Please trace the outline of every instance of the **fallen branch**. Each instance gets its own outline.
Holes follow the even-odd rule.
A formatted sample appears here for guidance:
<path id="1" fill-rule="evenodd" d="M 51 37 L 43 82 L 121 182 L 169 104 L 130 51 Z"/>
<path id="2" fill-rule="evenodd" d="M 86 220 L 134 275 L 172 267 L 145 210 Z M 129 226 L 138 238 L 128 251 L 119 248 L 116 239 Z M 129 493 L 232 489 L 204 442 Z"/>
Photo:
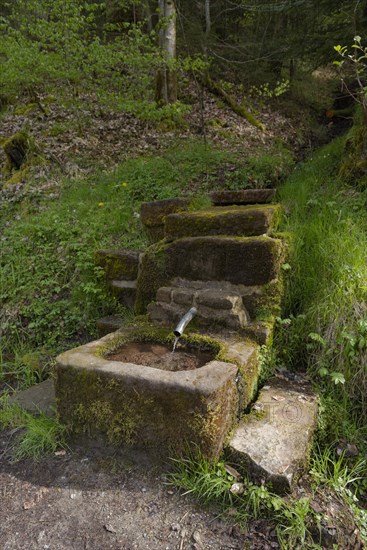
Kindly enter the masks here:
<path id="1" fill-rule="evenodd" d="M 266 129 L 265 125 L 261 122 L 253 115 L 246 109 L 241 105 L 238 104 L 234 96 L 231 95 L 225 91 L 207 75 L 204 75 L 201 79 L 204 86 L 212 93 L 224 100 L 224 101 L 235 113 L 244 118 L 251 124 L 256 127 L 262 131 L 265 131 Z"/>

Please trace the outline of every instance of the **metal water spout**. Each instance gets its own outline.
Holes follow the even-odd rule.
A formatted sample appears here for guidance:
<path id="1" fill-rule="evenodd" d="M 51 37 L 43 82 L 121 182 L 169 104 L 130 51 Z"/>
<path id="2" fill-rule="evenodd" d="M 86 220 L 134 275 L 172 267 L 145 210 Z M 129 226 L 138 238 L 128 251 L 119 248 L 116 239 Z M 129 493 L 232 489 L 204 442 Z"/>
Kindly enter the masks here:
<path id="1" fill-rule="evenodd" d="M 174 331 L 174 335 L 178 338 L 181 337 L 185 329 L 188 324 L 193 318 L 197 313 L 197 309 L 193 306 L 182 318 L 179 322 Z"/>

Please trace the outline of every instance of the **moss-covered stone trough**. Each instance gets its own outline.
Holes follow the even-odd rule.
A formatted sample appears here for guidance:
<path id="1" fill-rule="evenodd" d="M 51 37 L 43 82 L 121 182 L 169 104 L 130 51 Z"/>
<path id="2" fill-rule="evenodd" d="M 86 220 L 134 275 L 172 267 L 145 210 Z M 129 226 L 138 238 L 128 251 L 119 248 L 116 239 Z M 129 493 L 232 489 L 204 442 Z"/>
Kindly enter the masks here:
<path id="1" fill-rule="evenodd" d="M 195 335 L 183 337 L 183 343 L 186 348 L 210 351 L 214 359 L 197 369 L 172 372 L 137 364 L 109 360 L 107 356 L 129 342 L 162 342 L 172 344 L 173 336 L 166 330 L 139 324 L 61 354 L 57 359 L 55 386 L 58 412 L 61 420 L 73 433 L 104 434 L 109 441 L 118 445 L 133 445 L 137 447 L 150 447 L 157 455 L 170 456 L 183 454 L 189 445 L 195 444 L 205 456 L 212 457 L 218 456 L 229 433 L 233 427 L 238 411 L 238 392 L 236 383 L 239 367 L 230 357 L 224 360 L 223 344 L 211 338 Z"/>

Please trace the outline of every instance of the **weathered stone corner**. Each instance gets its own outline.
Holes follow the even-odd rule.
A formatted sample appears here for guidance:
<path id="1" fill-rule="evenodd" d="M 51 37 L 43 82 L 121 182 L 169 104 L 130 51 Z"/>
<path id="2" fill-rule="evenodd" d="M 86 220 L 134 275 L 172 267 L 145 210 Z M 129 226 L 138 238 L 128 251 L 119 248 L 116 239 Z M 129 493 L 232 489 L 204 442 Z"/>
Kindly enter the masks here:
<path id="1" fill-rule="evenodd" d="M 246 475 L 250 476 L 255 482 L 263 482 L 270 483 L 274 491 L 282 494 L 291 490 L 294 483 L 307 467 L 308 458 L 317 419 L 318 401 L 309 384 L 303 380 L 292 381 L 284 377 L 280 378 L 274 377 L 263 389 L 250 414 L 245 416 L 234 432 L 226 451 L 231 462 Z"/>

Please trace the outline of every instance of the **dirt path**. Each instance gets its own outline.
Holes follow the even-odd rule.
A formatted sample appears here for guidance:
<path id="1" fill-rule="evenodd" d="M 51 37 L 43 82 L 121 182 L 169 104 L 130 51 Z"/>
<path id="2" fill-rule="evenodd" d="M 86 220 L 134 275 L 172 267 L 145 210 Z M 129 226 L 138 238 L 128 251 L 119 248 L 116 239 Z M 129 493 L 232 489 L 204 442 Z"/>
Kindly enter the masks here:
<path id="1" fill-rule="evenodd" d="M 37 463 L 27 460 L 11 464 L 5 452 L 9 440 L 8 433 L 0 437 L 0 546 L 2 550 L 103 550 L 107 549 L 120 550 L 217 550 L 262 549 L 279 548 L 273 537 L 270 541 L 262 532 L 260 525 L 253 525 L 255 531 L 244 534 L 237 528 L 220 520 L 214 511 L 201 510 L 193 499 L 167 486 L 163 474 L 146 463 L 138 467 L 129 461 L 104 456 L 88 455 L 80 450 L 55 455 L 43 459 Z"/>

